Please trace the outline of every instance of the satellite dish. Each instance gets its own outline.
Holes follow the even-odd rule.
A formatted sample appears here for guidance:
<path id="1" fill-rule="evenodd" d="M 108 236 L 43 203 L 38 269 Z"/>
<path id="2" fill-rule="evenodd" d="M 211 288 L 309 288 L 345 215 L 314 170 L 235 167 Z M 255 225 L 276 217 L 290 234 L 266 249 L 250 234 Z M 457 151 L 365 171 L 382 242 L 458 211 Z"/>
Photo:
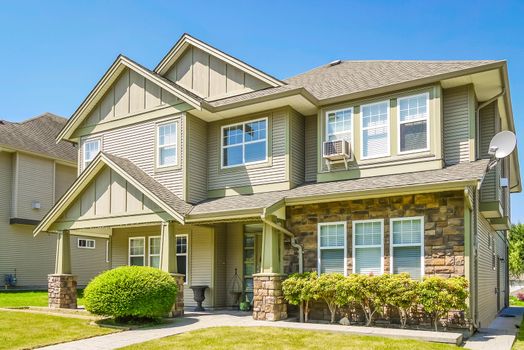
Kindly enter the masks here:
<path id="1" fill-rule="evenodd" d="M 493 156 L 497 159 L 501 159 L 506 157 L 512 153 L 516 146 L 516 136 L 513 132 L 509 131 L 503 131 L 496 134 L 492 139 L 489 146 L 489 152 L 488 150 L 489 155 Z"/>

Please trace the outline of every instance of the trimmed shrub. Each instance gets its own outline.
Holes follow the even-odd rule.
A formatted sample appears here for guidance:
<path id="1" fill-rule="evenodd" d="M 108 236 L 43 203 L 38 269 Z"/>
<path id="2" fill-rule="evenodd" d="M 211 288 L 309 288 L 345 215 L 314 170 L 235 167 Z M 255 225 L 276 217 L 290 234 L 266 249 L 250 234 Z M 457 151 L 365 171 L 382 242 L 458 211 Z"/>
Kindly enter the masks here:
<path id="1" fill-rule="evenodd" d="M 150 319 L 162 317 L 171 311 L 178 292 L 176 283 L 170 274 L 155 268 L 138 266 L 125 266 L 106 271 L 95 277 L 84 290 L 84 298 L 86 310 L 94 314 L 114 317 L 116 320 L 127 321 L 134 319 Z"/>
<path id="2" fill-rule="evenodd" d="M 335 318 L 336 314 L 337 306 L 341 306 L 345 305 L 349 302 L 339 296 L 338 291 L 338 283 L 344 280 L 345 278 L 342 274 L 338 273 L 330 273 L 326 274 L 323 274 L 315 280 L 313 288 L 313 292 L 315 296 L 315 299 L 321 299 L 325 301 L 330 311 L 331 315 L 330 322 L 335 324 Z"/>
<path id="3" fill-rule="evenodd" d="M 419 282 L 411 279 L 409 273 L 400 273 L 402 274 L 387 275 L 383 275 L 388 277 L 383 278 L 385 296 L 387 304 L 398 309 L 399 311 L 401 327 L 405 328 L 407 322 L 409 310 L 418 303 L 418 294 L 417 294 Z"/>
<path id="4" fill-rule="evenodd" d="M 438 329 L 438 324 L 440 319 L 447 315 L 450 310 L 467 310 L 466 300 L 468 296 L 468 281 L 463 277 L 444 278 L 438 277 L 426 277 L 419 285 L 418 291 L 419 301 L 425 312 L 431 316 L 436 332 Z"/>
<path id="5" fill-rule="evenodd" d="M 307 272 L 302 274 L 296 273 L 291 275 L 283 282 L 282 287 L 285 299 L 292 305 L 300 305 L 304 313 L 305 322 L 308 322 L 309 310 L 309 302 L 315 298 L 314 285 L 317 278 L 317 272 Z"/>

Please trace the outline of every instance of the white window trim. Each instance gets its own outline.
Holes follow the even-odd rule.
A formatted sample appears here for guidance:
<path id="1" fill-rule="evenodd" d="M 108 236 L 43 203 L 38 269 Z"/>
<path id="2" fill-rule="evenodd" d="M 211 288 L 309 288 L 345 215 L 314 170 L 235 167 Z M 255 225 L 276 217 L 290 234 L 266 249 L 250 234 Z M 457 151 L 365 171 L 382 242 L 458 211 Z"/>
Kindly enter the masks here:
<path id="1" fill-rule="evenodd" d="M 390 117 L 391 101 L 389 100 L 385 100 L 372 103 L 364 104 L 360 106 L 360 159 L 363 160 L 373 159 L 385 157 L 389 157 L 391 154 L 391 124 Z M 383 103 L 387 103 L 387 119 L 386 123 L 387 131 L 387 152 L 383 154 L 365 157 L 363 154 L 364 152 L 364 139 L 363 135 L 365 130 L 375 129 L 379 127 L 363 127 L 363 108 L 366 107 L 381 104 Z"/>
<path id="2" fill-rule="evenodd" d="M 152 267 L 151 262 L 151 257 L 159 257 L 160 259 L 162 249 L 162 245 L 161 236 L 149 236 L 148 239 L 148 245 L 147 249 L 148 253 L 148 266 Z M 151 243 L 152 239 L 156 239 L 154 238 L 159 238 L 160 240 L 160 252 L 157 254 L 152 254 L 151 251 Z M 157 267 L 160 268 L 160 267 L 161 266 Z M 159 264 L 160 266 L 160 261 Z"/>
<path id="3" fill-rule="evenodd" d="M 390 273 L 393 274 L 394 267 L 393 250 L 394 247 L 410 247 L 421 246 L 421 254 L 420 258 L 421 268 L 421 274 L 420 276 L 421 280 L 424 276 L 425 270 L 425 262 L 424 243 L 425 233 L 424 226 L 425 228 L 424 216 L 416 216 L 412 217 L 392 218 L 390 220 Z M 407 220 L 416 220 L 421 219 L 421 235 L 422 235 L 420 244 L 393 244 L 393 222 L 399 222 Z"/>
<path id="4" fill-rule="evenodd" d="M 349 108 L 344 108 L 333 110 L 327 110 L 325 113 L 325 141 L 329 141 L 329 136 L 332 135 L 345 134 L 342 132 L 330 134 L 329 132 L 328 125 L 328 114 L 333 113 L 335 113 L 343 111 L 351 110 L 351 138 L 350 142 L 351 146 L 351 151 L 353 154 L 354 146 L 355 133 L 354 128 L 354 122 L 355 116 L 354 111 L 354 107 L 347 107 Z"/>
<path id="5" fill-rule="evenodd" d="M 128 265 L 131 266 L 131 264 L 130 262 L 132 257 L 143 257 L 144 259 L 144 265 L 141 266 L 147 266 L 146 255 L 147 250 L 145 237 L 143 236 L 139 236 L 141 237 L 129 237 L 128 244 Z M 144 254 L 140 255 L 131 255 L 131 241 L 134 240 L 143 240 L 144 244 Z"/>
<path id="6" fill-rule="evenodd" d="M 190 248 L 189 239 L 189 235 L 187 234 L 176 234 L 175 237 L 175 257 L 181 256 L 185 256 L 186 260 L 186 271 L 185 276 L 186 282 L 185 280 L 184 285 L 187 285 L 189 282 L 189 273 L 188 275 L 189 267 L 189 254 Z M 186 253 L 176 253 L 176 239 L 179 237 L 185 237 L 186 239 Z M 178 263 L 177 265 L 177 270 L 178 268 Z"/>
<path id="7" fill-rule="evenodd" d="M 266 163 L 268 161 L 269 153 L 269 122 L 267 117 L 263 117 L 265 118 L 260 118 L 232 124 L 224 125 L 221 128 L 219 141 L 220 143 L 220 161 L 221 169 L 225 169 L 239 167 L 247 165 Z M 245 162 L 245 145 L 248 144 L 261 143 L 262 140 L 251 141 L 245 142 L 244 125 L 250 123 L 255 122 L 265 120 L 266 124 L 266 136 L 264 140 L 266 144 L 266 155 L 265 159 L 259 161 L 249 162 Z M 225 146 L 223 141 L 224 139 L 224 129 L 232 126 L 236 126 L 238 125 L 242 125 L 242 143 L 238 144 Z M 234 165 L 224 165 L 224 149 L 242 145 L 242 163 Z"/>
<path id="8" fill-rule="evenodd" d="M 347 276 L 347 221 L 339 221 L 337 222 L 328 222 L 318 223 L 317 230 L 317 269 L 319 276 L 321 269 L 321 250 L 337 250 L 342 249 L 342 247 L 326 247 L 322 248 L 321 245 L 321 236 L 320 238 L 321 227 L 324 226 L 338 225 L 342 224 L 344 227 L 344 247 L 343 245 L 344 255 L 344 265 L 343 269 L 344 273 L 344 276 Z"/>
<path id="9" fill-rule="evenodd" d="M 156 168 L 164 168 L 178 166 L 179 161 L 178 156 L 179 148 L 178 144 L 179 124 L 178 120 L 171 120 L 156 124 Z M 174 123 L 175 127 L 175 134 L 174 143 L 168 144 L 160 145 L 160 127 Z M 175 162 L 173 163 L 161 165 L 160 158 L 160 153 L 161 155 L 160 148 L 173 147 L 175 148 Z"/>
<path id="10" fill-rule="evenodd" d="M 80 249 L 96 249 L 96 241 L 93 239 L 82 238 L 78 238 L 77 243 L 77 247 Z M 86 241 L 86 246 L 80 246 L 80 241 Z M 89 241 L 94 243 L 92 247 L 88 246 L 87 242 Z"/>
<path id="11" fill-rule="evenodd" d="M 105 243 L 106 243 L 105 252 L 105 259 L 106 263 L 109 263 L 110 261 L 110 239 L 108 238 Z"/>
<path id="12" fill-rule="evenodd" d="M 102 148 L 102 143 L 100 138 L 91 138 L 83 141 L 82 146 L 82 169 L 83 171 L 86 167 L 86 163 L 91 161 L 101 152 Z M 94 142 L 98 143 L 98 153 L 97 153 L 90 159 L 86 159 L 86 144 Z"/>
<path id="13" fill-rule="evenodd" d="M 380 275 L 384 274 L 384 219 L 370 219 L 368 220 L 354 220 L 352 223 L 352 273 L 357 273 L 355 270 L 356 266 L 355 261 L 355 252 L 357 248 L 355 242 L 356 234 L 355 235 L 356 229 L 356 224 L 362 223 L 375 222 L 380 222 L 381 226 L 381 258 Z M 360 245 L 358 248 L 376 248 L 378 245 Z"/>
<path id="14" fill-rule="evenodd" d="M 430 95 L 428 91 L 424 93 L 416 94 L 407 96 L 399 97 L 397 100 L 397 144 L 398 154 L 410 154 L 415 153 L 426 152 L 430 150 L 430 98 L 429 100 Z M 426 131 L 427 135 L 426 144 L 426 148 L 422 149 L 413 150 L 407 151 L 401 151 L 401 137 L 400 130 L 401 124 L 411 123 L 420 121 L 426 121 Z M 421 96 L 426 96 L 427 114 L 427 118 L 420 118 L 407 121 L 401 123 L 400 116 L 400 100 L 407 99 Z"/>

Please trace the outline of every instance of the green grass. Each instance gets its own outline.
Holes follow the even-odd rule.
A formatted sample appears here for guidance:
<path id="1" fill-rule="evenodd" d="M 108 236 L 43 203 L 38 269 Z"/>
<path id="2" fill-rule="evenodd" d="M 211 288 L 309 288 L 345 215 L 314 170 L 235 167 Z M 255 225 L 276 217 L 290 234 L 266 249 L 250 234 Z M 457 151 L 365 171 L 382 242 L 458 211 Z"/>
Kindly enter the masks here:
<path id="1" fill-rule="evenodd" d="M 17 291 L 15 292 L 0 292 L 0 307 L 14 307 L 37 306 L 48 306 L 48 296 L 47 291 Z M 83 301 L 82 297 L 83 293 L 83 290 L 78 290 L 78 296 L 77 305 L 83 305 Z"/>
<path id="2" fill-rule="evenodd" d="M 25 349 L 69 341 L 115 332 L 115 330 L 94 326 L 89 324 L 89 320 L 23 312 L 6 312 L 0 311 L 0 350 L 9 349 Z"/>
<path id="3" fill-rule="evenodd" d="M 512 350 L 524 350 L 524 319 L 521 323 L 514 345 L 513 344 Z"/>
<path id="4" fill-rule="evenodd" d="M 524 301 L 520 301 L 517 297 L 513 296 L 510 296 L 510 305 L 513 306 L 524 306 Z"/>
<path id="5" fill-rule="evenodd" d="M 299 350 L 308 349 L 358 349 L 377 350 L 381 349 L 396 350 L 416 349 L 421 350 L 432 350 L 459 349 L 453 345 L 432 343 L 413 340 L 393 339 L 378 337 L 349 335 L 347 334 L 304 330 L 266 327 L 216 327 L 190 332 L 130 346 L 121 349 L 133 350 L 182 349 L 186 350 L 227 349 L 244 349 L 249 350 L 264 349 L 295 349 Z"/>

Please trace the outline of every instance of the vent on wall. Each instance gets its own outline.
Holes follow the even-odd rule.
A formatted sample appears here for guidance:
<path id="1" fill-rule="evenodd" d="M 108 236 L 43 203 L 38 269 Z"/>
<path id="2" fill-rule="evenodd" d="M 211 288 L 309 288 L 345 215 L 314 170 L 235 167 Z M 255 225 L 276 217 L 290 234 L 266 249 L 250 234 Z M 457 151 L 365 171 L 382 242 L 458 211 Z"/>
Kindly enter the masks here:
<path id="1" fill-rule="evenodd" d="M 329 63 L 328 66 L 329 67 L 335 66 L 341 63 L 342 62 L 339 58 L 338 60 L 335 60 Z"/>

